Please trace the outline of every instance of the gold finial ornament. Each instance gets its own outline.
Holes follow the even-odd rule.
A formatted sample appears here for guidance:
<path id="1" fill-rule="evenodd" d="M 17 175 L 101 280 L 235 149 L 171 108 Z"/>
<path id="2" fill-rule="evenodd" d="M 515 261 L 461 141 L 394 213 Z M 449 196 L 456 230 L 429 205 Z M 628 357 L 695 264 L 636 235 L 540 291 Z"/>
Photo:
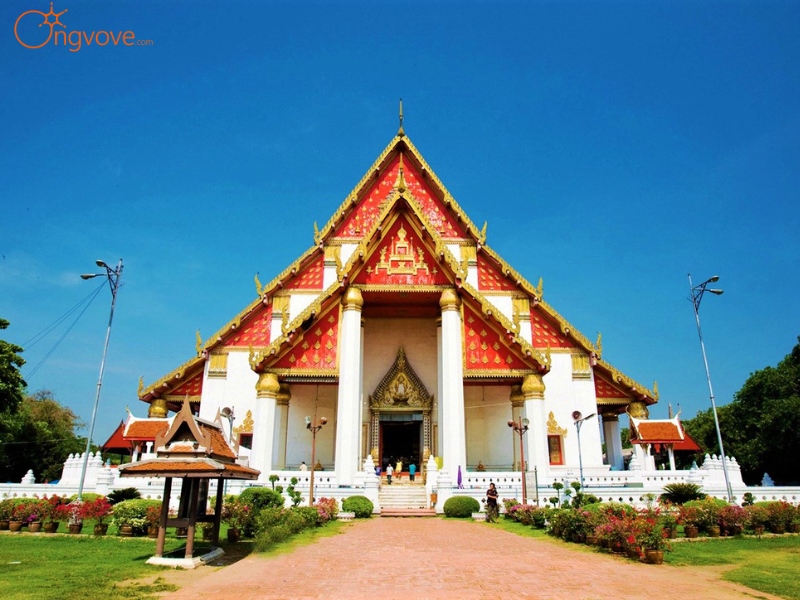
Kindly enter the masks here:
<path id="1" fill-rule="evenodd" d="M 357 287 L 350 286 L 344 296 L 342 303 L 345 310 L 352 309 L 360 310 L 362 308 L 364 303 L 361 291 Z"/>
<path id="2" fill-rule="evenodd" d="M 520 385 L 513 385 L 511 388 L 510 399 L 512 406 L 518 406 L 522 404 L 525 398 Z"/>
<path id="3" fill-rule="evenodd" d="M 603 350 L 602 347 L 602 335 L 599 331 L 598 334 L 597 340 L 595 344 L 595 351 L 598 358 L 601 358 Z"/>
<path id="4" fill-rule="evenodd" d="M 314 241 L 315 245 L 319 244 L 322 238 L 320 230 L 319 231 L 318 225 L 316 221 L 314 221 Z"/>
<path id="5" fill-rule="evenodd" d="M 402 97 L 399 102 L 399 127 L 397 135 L 402 138 L 405 135 L 404 131 L 403 122 L 404 121 L 403 110 Z"/>
<path id="6" fill-rule="evenodd" d="M 487 231 L 488 225 L 488 221 L 485 221 L 481 230 L 479 234 L 479 243 L 483 245 L 486 243 Z"/>
<path id="7" fill-rule="evenodd" d="M 158 398 L 153 400 L 150 404 L 148 411 L 148 418 L 163 418 L 167 417 L 168 412 L 167 407 L 166 400 L 162 398 Z"/>
<path id="8" fill-rule="evenodd" d="M 654 397 L 657 401 L 659 398 L 659 394 L 658 383 L 655 379 L 654 381 L 653 388 Z"/>
<path id="9" fill-rule="evenodd" d="M 265 397 L 267 396 L 276 397 L 280 391 L 280 384 L 277 375 L 271 372 L 264 372 L 260 374 L 256 387 L 258 397 Z"/>
<path id="10" fill-rule="evenodd" d="M 255 275 L 254 280 L 256 288 L 257 294 L 260 298 L 262 296 L 264 291 L 264 287 L 260 281 L 259 279 L 259 275 L 258 271 Z"/>
<path id="11" fill-rule="evenodd" d="M 405 192 L 407 188 L 406 183 L 404 177 L 404 168 L 403 155 L 401 152 L 400 156 L 400 160 L 398 174 L 394 187 L 397 191 L 401 193 Z"/>
<path id="12" fill-rule="evenodd" d="M 144 389 L 144 383 L 143 376 L 141 376 L 139 380 L 138 385 L 137 396 L 141 397 L 143 389 Z"/>
<path id="13" fill-rule="evenodd" d="M 442 311 L 453 310 L 457 310 L 460 306 L 461 301 L 454 288 L 448 288 L 443 291 L 439 301 L 440 307 Z"/>
<path id="14" fill-rule="evenodd" d="M 200 332 L 199 328 L 196 332 L 196 351 L 198 356 L 202 355 L 203 347 L 203 341 Z"/>
<path id="15" fill-rule="evenodd" d="M 537 298 L 537 299 L 541 301 L 543 297 L 543 277 L 540 277 L 538 283 L 537 288 L 536 286 L 535 291 Z"/>

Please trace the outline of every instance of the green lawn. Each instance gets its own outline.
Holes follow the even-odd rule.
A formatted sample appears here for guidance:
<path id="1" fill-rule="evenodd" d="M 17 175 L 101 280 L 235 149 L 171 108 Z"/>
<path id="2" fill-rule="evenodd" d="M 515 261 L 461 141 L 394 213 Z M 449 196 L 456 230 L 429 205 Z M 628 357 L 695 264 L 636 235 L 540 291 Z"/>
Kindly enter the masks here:
<path id="1" fill-rule="evenodd" d="M 800 537 L 784 535 L 764 538 L 710 539 L 697 542 L 685 542 L 673 544 L 673 551 L 665 554 L 665 562 L 675 566 L 737 565 L 723 575 L 724 579 L 785 598 L 800 600 Z"/>

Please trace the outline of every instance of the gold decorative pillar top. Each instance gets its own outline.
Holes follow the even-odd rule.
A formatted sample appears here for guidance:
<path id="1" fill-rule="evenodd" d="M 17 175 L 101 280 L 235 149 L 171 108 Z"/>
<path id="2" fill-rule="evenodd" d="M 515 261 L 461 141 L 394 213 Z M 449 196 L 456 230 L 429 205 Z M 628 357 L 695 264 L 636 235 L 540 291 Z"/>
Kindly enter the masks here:
<path id="1" fill-rule="evenodd" d="M 544 400 L 545 386 L 542 375 L 538 374 L 528 374 L 523 379 L 521 390 L 522 394 L 526 400 L 538 399 Z"/>
<path id="2" fill-rule="evenodd" d="M 459 297 L 454 288 L 449 288 L 443 291 L 439 302 L 442 312 L 450 310 L 459 310 L 461 302 Z"/>
<path id="3" fill-rule="evenodd" d="M 364 303 L 361 291 L 357 288 L 350 286 L 342 299 L 342 303 L 344 310 L 356 310 L 360 311 Z"/>
<path id="4" fill-rule="evenodd" d="M 637 419 L 649 419 L 649 411 L 645 402 L 641 401 L 632 401 L 629 405 L 627 411 L 629 415 Z"/>
<path id="5" fill-rule="evenodd" d="M 168 416 L 168 412 L 166 400 L 162 398 L 157 398 L 152 400 L 148 409 L 148 418 L 164 418 Z"/>
<path id="6" fill-rule="evenodd" d="M 258 398 L 266 398 L 264 397 L 276 398 L 280 391 L 280 384 L 277 376 L 275 373 L 265 372 L 260 374 L 256 385 L 257 395 Z"/>
<path id="7" fill-rule="evenodd" d="M 291 398 L 291 392 L 290 387 L 288 383 L 279 383 L 279 391 L 276 397 L 278 404 L 288 406 Z"/>
<path id="8" fill-rule="evenodd" d="M 510 400 L 513 407 L 517 407 L 522 405 L 525 399 L 525 397 L 523 393 L 520 385 L 515 385 L 511 387 Z"/>

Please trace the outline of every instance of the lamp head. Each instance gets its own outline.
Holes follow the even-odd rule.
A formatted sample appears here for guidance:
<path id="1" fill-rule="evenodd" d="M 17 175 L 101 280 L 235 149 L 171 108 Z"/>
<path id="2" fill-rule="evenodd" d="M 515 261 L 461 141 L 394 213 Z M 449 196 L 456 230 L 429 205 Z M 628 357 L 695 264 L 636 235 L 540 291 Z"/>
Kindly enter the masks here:
<path id="1" fill-rule="evenodd" d="M 234 414 L 232 409 L 228 407 L 224 407 L 221 411 L 221 415 L 224 417 L 229 419 L 233 417 L 233 413 Z"/>
<path id="2" fill-rule="evenodd" d="M 708 292 L 717 295 L 722 295 L 724 292 L 724 290 L 720 289 L 707 289 Z"/>
<path id="3" fill-rule="evenodd" d="M 522 421 L 522 425 L 527 428 L 530 422 L 528 418 L 523 418 Z"/>
<path id="4" fill-rule="evenodd" d="M 107 264 L 104 261 L 100 260 L 96 260 L 96 262 L 97 266 L 107 268 L 109 268 Z"/>
<path id="5" fill-rule="evenodd" d="M 719 276 L 717 275 L 715 275 L 710 278 L 709 278 L 707 282 L 715 282 L 719 280 Z"/>
<path id="6" fill-rule="evenodd" d="M 306 416 L 305 419 L 306 426 L 310 426 L 311 424 L 311 418 L 310 416 Z"/>
<path id="7" fill-rule="evenodd" d="M 325 417 L 321 417 L 319 421 L 320 425 L 325 425 L 327 422 L 327 418 Z"/>
<path id="8" fill-rule="evenodd" d="M 513 427 L 515 426 L 515 422 L 513 420 L 509 420 L 507 423 L 507 424 L 509 427 Z"/>
<path id="9" fill-rule="evenodd" d="M 87 280 L 98 276 L 98 274 L 81 274 L 80 277 L 85 280 Z"/>
<path id="10" fill-rule="evenodd" d="M 578 421 L 581 420 L 582 416 L 582 414 L 581 412 L 576 410 L 572 413 L 572 417 L 574 421 Z"/>

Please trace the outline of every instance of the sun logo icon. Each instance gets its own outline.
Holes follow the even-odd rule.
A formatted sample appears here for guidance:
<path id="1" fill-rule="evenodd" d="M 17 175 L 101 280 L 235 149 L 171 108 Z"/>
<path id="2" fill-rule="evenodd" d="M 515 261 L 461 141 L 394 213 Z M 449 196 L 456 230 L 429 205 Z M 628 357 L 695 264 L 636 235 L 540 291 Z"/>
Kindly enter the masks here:
<path id="1" fill-rule="evenodd" d="M 51 2 L 48 14 L 38 10 L 31 10 L 23 12 L 16 21 L 14 27 L 15 36 L 18 42 L 23 46 L 30 49 L 37 49 L 43 47 L 49 42 L 53 35 L 53 29 L 56 24 L 63 28 L 67 27 L 59 21 L 60 16 L 69 11 L 67 8 L 58 13 L 54 13 L 53 2 Z M 25 16 L 30 14 L 36 14 L 40 15 L 44 18 L 38 27 L 45 25 L 49 26 L 49 33 L 45 41 L 37 45 L 31 45 L 27 44 L 21 40 L 18 30 L 19 23 Z M 54 21 L 50 22 L 50 17 L 55 17 Z"/>

